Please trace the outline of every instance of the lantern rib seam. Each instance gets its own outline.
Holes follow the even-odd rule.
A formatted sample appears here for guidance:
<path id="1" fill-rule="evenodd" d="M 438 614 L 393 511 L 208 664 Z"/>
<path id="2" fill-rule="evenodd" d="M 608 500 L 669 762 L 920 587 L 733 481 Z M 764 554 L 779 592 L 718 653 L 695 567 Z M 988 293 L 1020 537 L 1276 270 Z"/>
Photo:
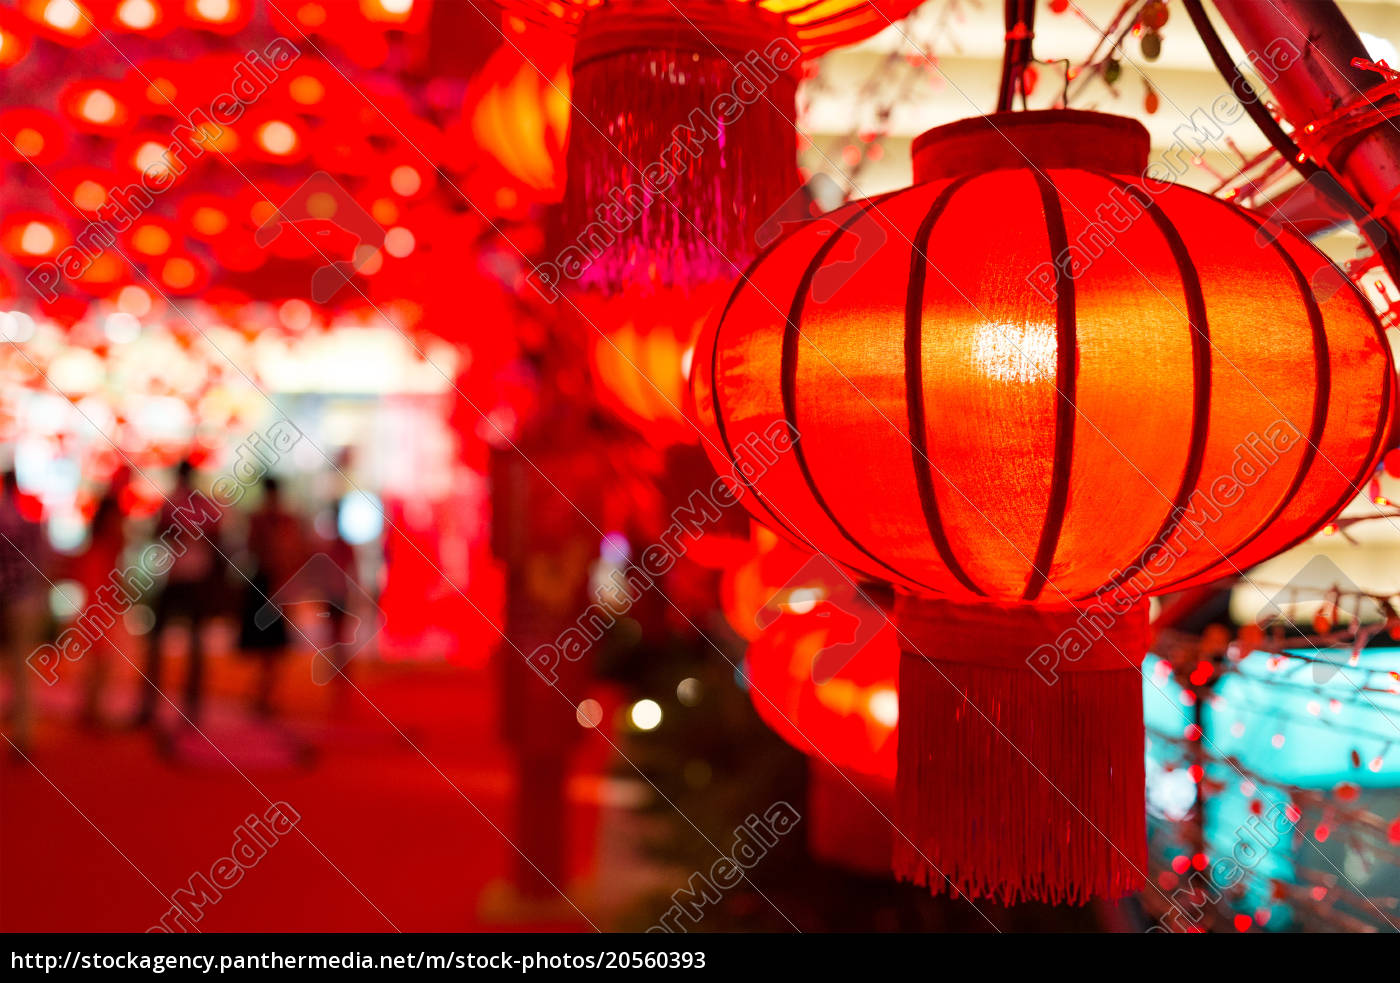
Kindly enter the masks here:
<path id="1" fill-rule="evenodd" d="M 1045 519 L 1032 568 L 1022 599 L 1028 603 L 1037 599 L 1048 581 L 1068 507 L 1077 403 L 1077 339 L 1075 282 L 1062 264 L 1054 263 L 1055 274 L 1057 351 L 1055 435 L 1051 471 L 1051 484 Z M 1067 254 L 1069 242 L 1063 207 L 1056 187 L 1042 172 L 1034 171 L 1033 175 L 1041 198 L 1051 258 Z"/>
<path id="2" fill-rule="evenodd" d="M 728 297 L 715 327 L 715 334 L 712 344 L 710 374 L 710 399 L 716 422 L 716 429 L 726 460 L 732 463 L 735 459 L 734 449 L 728 435 L 720 399 L 719 371 L 720 335 L 725 325 L 730 308 L 761 265 L 790 235 L 784 235 L 776 239 L 763 249 L 744 271 Z M 816 551 L 821 552 L 808 538 L 779 515 L 763 498 L 751 479 L 744 473 L 743 469 L 736 466 L 731 469 L 743 486 L 776 524 L 798 541 Z"/>
<path id="3" fill-rule="evenodd" d="M 876 207 L 879 201 L 872 199 L 856 210 L 855 214 L 841 222 L 810 259 L 797 285 L 784 329 L 781 353 L 781 397 L 785 420 L 793 435 L 792 453 L 813 500 L 839 533 L 862 554 L 903 581 L 930 592 L 934 589 L 914 578 L 904 574 L 877 556 L 855 538 L 836 516 L 820 491 L 810 470 L 802 444 L 803 435 L 796 421 L 796 382 L 798 362 L 798 342 L 801 331 L 799 327 L 807 295 L 823 262 L 845 235 L 848 228 Z"/>
<path id="4" fill-rule="evenodd" d="M 1319 452 L 1319 443 L 1323 438 L 1330 401 L 1331 384 L 1330 355 L 1324 320 L 1319 306 L 1301 269 L 1280 243 L 1281 231 L 1274 236 L 1271 246 L 1279 255 L 1295 281 L 1306 308 L 1313 339 L 1313 353 L 1315 373 L 1314 396 L 1307 444 L 1294 477 L 1275 508 L 1243 541 L 1225 551 L 1226 557 L 1196 573 L 1170 582 L 1158 590 L 1169 590 L 1175 583 L 1206 577 L 1225 563 L 1235 566 L 1230 558 L 1256 541 L 1280 516 L 1304 483 Z M 1235 210 L 1258 230 L 1263 231 L 1263 225 L 1242 209 Z"/>
<path id="5" fill-rule="evenodd" d="M 959 583 L 979 596 L 987 596 L 957 560 L 943 525 L 932 475 L 932 465 L 927 446 L 927 420 L 925 410 L 922 371 L 922 343 L 924 299 L 928 268 L 932 263 L 927 254 L 934 227 L 955 193 L 971 179 L 969 175 L 951 181 L 936 197 L 915 233 L 910 258 L 910 272 L 906 294 L 904 351 L 906 399 L 914 475 L 919 498 L 928 531 L 940 559 Z"/>
<path id="6" fill-rule="evenodd" d="M 1193 387 L 1193 411 L 1189 453 L 1178 490 L 1167 516 L 1157 534 L 1134 562 L 1091 597 L 1113 590 L 1129 580 L 1166 546 L 1199 483 L 1209 434 L 1211 383 L 1211 343 L 1202 285 L 1183 238 L 1155 199 L 1140 188 L 1105 173 L 1104 178 L 1138 200 L 1166 241 L 1176 263 L 1186 297 L 1187 321 L 1192 343 Z"/>

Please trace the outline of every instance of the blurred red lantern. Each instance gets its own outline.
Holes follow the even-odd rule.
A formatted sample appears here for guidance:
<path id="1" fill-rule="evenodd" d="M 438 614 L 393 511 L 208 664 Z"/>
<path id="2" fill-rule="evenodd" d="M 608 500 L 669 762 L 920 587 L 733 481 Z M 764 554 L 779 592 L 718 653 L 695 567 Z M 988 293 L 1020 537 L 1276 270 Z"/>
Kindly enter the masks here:
<path id="1" fill-rule="evenodd" d="M 796 87 L 802 59 L 872 35 L 916 6 L 916 0 L 832 0 L 817 7 L 789 4 L 781 0 L 673 3 L 669 0 L 510 0 L 505 5 L 522 19 L 576 36 L 564 224 L 580 240 L 570 247 L 588 259 L 562 253 L 560 267 L 578 271 L 578 283 L 615 293 L 640 278 L 691 286 L 735 275 L 758 250 L 754 235 L 796 189 Z M 613 221 L 611 241 L 600 249 L 584 244 L 585 230 L 599 222 L 599 208 L 629 217 Z M 677 149 L 676 132 L 688 133 L 686 146 Z"/>
<path id="2" fill-rule="evenodd" d="M 897 683 L 900 655 L 897 635 L 881 612 L 853 611 L 830 601 L 799 597 L 759 635 L 746 652 L 744 667 L 755 711 L 779 736 L 809 757 L 807 845 L 814 856 L 825 862 L 871 874 L 889 871 L 892 853 L 898 710 Z M 880 619 L 876 630 L 861 622 L 873 614 Z"/>
<path id="3" fill-rule="evenodd" d="M 4 217 L 0 222 L 0 244 L 6 253 L 25 266 L 34 266 L 53 259 L 73 242 L 71 234 L 66 226 L 39 212 L 15 212 Z"/>
<path id="4" fill-rule="evenodd" d="M 138 182 L 149 192 L 164 191 L 207 157 L 207 153 L 198 157 L 186 150 L 168 134 L 161 134 L 154 131 L 139 131 L 118 139 L 113 152 L 113 162 L 124 184 Z"/>
<path id="5" fill-rule="evenodd" d="M 179 228 L 174 222 L 158 217 L 148 216 L 137 221 L 125 232 L 123 237 L 131 251 L 138 257 L 149 259 L 162 256 L 183 250 L 183 237 Z"/>
<path id="6" fill-rule="evenodd" d="M 198 294 L 209 284 L 209 269 L 198 257 L 188 253 L 179 252 L 157 260 L 153 264 L 156 280 L 162 292 L 176 296 L 190 296 Z"/>
<path id="7" fill-rule="evenodd" d="M 57 116 L 44 110 L 28 108 L 15 108 L 0 113 L 0 155 L 9 160 L 26 161 L 41 167 L 49 165 L 61 157 L 68 144 L 69 133 Z"/>
<path id="8" fill-rule="evenodd" d="M 41 34 L 65 46 L 74 47 L 84 44 L 95 36 L 94 18 L 88 4 L 80 0 L 22 0 L 21 8 L 35 25 Z"/>
<path id="9" fill-rule="evenodd" d="M 344 108 L 341 104 L 348 93 L 358 99 L 350 82 L 333 68 L 321 60 L 301 57 L 284 72 L 285 84 L 284 90 L 287 103 L 303 115 L 319 118 L 333 117 Z"/>
<path id="10" fill-rule="evenodd" d="M 116 0 L 112 21 L 114 30 L 120 33 L 132 33 L 149 38 L 159 38 L 169 33 L 176 25 L 176 19 L 172 14 L 173 8 L 177 6 L 176 0 Z"/>
<path id="11" fill-rule="evenodd" d="M 253 9 L 252 0 L 185 0 L 183 11 L 186 24 L 192 27 L 223 35 L 233 35 L 244 29 L 251 18 Z"/>
<path id="12" fill-rule="evenodd" d="M 109 170 L 93 167 L 77 167 L 63 170 L 53 175 L 52 184 L 48 184 L 48 192 L 62 213 L 69 212 L 75 207 L 91 218 L 96 216 L 99 209 L 108 203 L 110 190 L 116 187 L 116 176 Z"/>
<path id="13" fill-rule="evenodd" d="M 306 158 L 310 151 L 307 131 L 303 123 L 289 114 L 260 113 L 247 115 L 238 127 L 245 135 L 243 141 L 255 157 L 271 163 L 285 164 L 296 163 Z"/>
<path id="14" fill-rule="evenodd" d="M 787 742 L 805 754 L 839 768 L 893 781 L 896 769 L 897 681 L 900 648 L 893 626 L 886 621 L 871 638 L 861 638 L 858 616 L 824 600 L 798 603 L 801 613 L 784 612 L 750 645 L 745 660 L 751 699 L 760 717 Z"/>
<path id="15" fill-rule="evenodd" d="M 120 132 L 129 125 L 131 120 L 130 101 L 124 86 L 106 79 L 80 79 L 69 83 L 60 90 L 59 103 L 65 115 L 77 129 L 87 132 L 108 135 Z"/>
<path id="16" fill-rule="evenodd" d="M 580 300 L 582 312 L 591 323 L 590 364 L 603 401 L 657 446 L 697 442 L 698 432 L 686 415 L 690 365 L 699 331 L 726 289 L 724 284 L 714 284 L 692 291 L 662 288 L 647 294 L 635 289 L 615 298 L 587 295 Z"/>
<path id="17" fill-rule="evenodd" d="M 196 78 L 208 68 L 202 61 L 181 62 L 168 59 L 150 59 L 142 65 L 140 77 L 133 81 L 135 111 L 139 114 L 178 117 L 180 105 L 193 106 L 199 105 Z"/>
<path id="18" fill-rule="evenodd" d="M 130 282 L 131 278 L 127 261 L 118 253 L 113 250 L 104 250 L 85 262 L 80 273 L 71 279 L 81 290 L 90 296 L 100 298 L 110 297 L 121 287 Z"/>
<path id="19" fill-rule="evenodd" d="M 0 7 L 0 68 L 8 68 L 18 63 L 29 51 L 32 46 L 32 31 L 26 20 L 10 8 Z"/>
<path id="20" fill-rule="evenodd" d="M 226 199 L 221 196 L 204 193 L 198 193 L 185 196 L 181 201 L 178 210 L 180 226 L 192 237 L 206 241 L 213 242 L 233 231 L 237 221 Z"/>
<path id="21" fill-rule="evenodd" d="M 795 437 L 792 451 L 738 490 L 753 513 L 845 565 L 895 584 L 902 646 L 899 823 L 915 843 L 896 842 L 897 871 L 931 887 L 1003 899 L 1082 900 L 1134 890 L 1146 865 L 1142 802 L 1142 719 L 1138 665 L 1146 648 L 1146 594 L 1235 572 L 1307 537 L 1344 506 L 1373 469 L 1394 396 L 1391 352 L 1363 297 L 1350 287 L 1320 299 L 1302 272 L 1325 260 L 1290 230 L 1267 237 L 1249 214 L 1198 192 L 1145 178 L 1149 139 L 1136 121 L 1055 110 L 968 120 L 932 131 L 915 142 L 916 187 L 844 208 L 781 239 L 750 271 L 697 351 L 697 409 L 723 473 L 735 474 L 726 450 L 784 423 Z M 1105 224 L 1105 207 L 1130 218 Z"/>
<path id="22" fill-rule="evenodd" d="M 568 132 L 570 108 L 569 60 L 573 46 L 537 31 L 508 38 L 491 56 L 469 88 L 463 104 L 474 143 L 492 156 L 514 179 L 544 200 L 557 200 L 563 189 L 564 155 Z"/>
<path id="23" fill-rule="evenodd" d="M 768 527 L 751 522 L 749 545 L 744 558 L 736 562 L 732 559 L 725 569 L 720 592 L 721 607 L 728 625 L 741 637 L 753 642 L 759 637 L 765 625 L 790 602 L 795 591 L 799 600 L 830 596 L 847 583 L 832 566 L 812 563 L 812 554 L 775 535 Z"/>

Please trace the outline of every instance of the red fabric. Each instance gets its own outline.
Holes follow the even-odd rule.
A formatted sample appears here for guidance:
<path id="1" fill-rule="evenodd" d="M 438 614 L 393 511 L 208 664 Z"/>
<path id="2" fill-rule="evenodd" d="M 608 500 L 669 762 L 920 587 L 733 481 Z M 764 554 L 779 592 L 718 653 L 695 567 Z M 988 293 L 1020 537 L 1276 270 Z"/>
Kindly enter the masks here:
<path id="1" fill-rule="evenodd" d="M 1054 240 L 1076 243 L 1105 202 L 1139 179 L 1070 168 L 1036 172 L 1025 166 L 925 183 L 869 203 L 856 203 L 796 230 L 757 261 L 697 348 L 693 380 L 707 446 L 722 473 L 731 473 L 727 450 L 787 419 L 800 435 L 795 450 L 756 478 L 744 501 L 759 519 L 849 566 L 915 592 L 1064 606 L 1109 588 L 1117 572 L 1148 558 L 1181 553 L 1165 572 L 1131 578 L 1134 591 L 1155 592 L 1235 573 L 1306 537 L 1339 511 L 1373 470 L 1390 410 L 1392 363 L 1387 344 L 1363 297 L 1349 285 L 1322 299 L 1305 292 L 1306 275 L 1326 259 L 1286 229 L 1272 246 L 1244 211 L 1186 188 L 1168 187 L 1078 275 L 1044 297 L 1030 280 L 1055 255 Z M 1259 442 L 1278 423 L 1293 440 L 1231 504 L 1191 522 L 1172 512 L 1231 476 L 1247 442 Z M 932 213 L 924 263 L 911 245 Z"/>

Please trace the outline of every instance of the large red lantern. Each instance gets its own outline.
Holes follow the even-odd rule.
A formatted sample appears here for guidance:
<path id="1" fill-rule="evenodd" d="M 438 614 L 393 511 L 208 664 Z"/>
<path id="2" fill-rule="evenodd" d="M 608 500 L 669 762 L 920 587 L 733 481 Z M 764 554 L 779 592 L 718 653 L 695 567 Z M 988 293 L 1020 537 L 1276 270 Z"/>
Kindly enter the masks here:
<path id="1" fill-rule="evenodd" d="M 571 129 L 568 140 L 564 224 L 571 238 L 543 277 L 553 286 L 565 280 L 611 292 L 635 282 L 690 285 L 731 277 L 757 251 L 754 234 L 796 188 L 796 88 L 803 59 L 866 38 L 906 15 L 918 0 L 833 0 L 814 5 L 775 0 L 706 0 L 510 0 L 505 6 L 525 19 L 575 36 Z"/>
<path id="2" fill-rule="evenodd" d="M 1251 214 L 1213 198 L 1151 178 L 1146 130 L 1129 119 L 1051 110 L 971 119 L 929 132 L 915 142 L 915 187 L 844 208 L 793 232 L 756 260 L 697 350 L 693 385 L 712 457 L 756 516 L 843 564 L 894 584 L 902 656 L 898 804 L 897 873 L 935 889 L 1001 898 L 1080 902 L 1136 889 L 1145 869 L 1139 664 L 1147 642 L 1146 595 L 1235 573 L 1307 537 L 1350 501 L 1374 467 L 1394 394 L 1391 353 L 1363 297 L 1351 287 L 1315 297 L 1305 273 L 1326 260 L 1291 230 L 1265 234 Z M 735 471 L 731 449 L 779 425 L 791 428 L 793 450 L 760 474 Z"/>

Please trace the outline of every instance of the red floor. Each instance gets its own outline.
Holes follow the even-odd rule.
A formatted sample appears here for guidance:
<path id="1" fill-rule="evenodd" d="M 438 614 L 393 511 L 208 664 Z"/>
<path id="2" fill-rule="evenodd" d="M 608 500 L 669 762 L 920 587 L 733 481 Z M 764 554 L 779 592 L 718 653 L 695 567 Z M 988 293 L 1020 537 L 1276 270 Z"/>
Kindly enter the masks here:
<path id="1" fill-rule="evenodd" d="M 240 660 L 220 659 L 213 674 L 219 696 L 201 725 L 209 740 L 188 734 L 162 756 L 148 731 L 85 732 L 72 723 L 74 697 L 60 687 L 45 694 L 30 764 L 6 754 L 0 765 L 0 931 L 144 931 L 170 909 L 169 895 L 230 853 L 239 824 L 283 800 L 301 815 L 301 821 L 213 905 L 197 924 L 201 931 L 587 930 L 590 924 L 563 901 L 522 904 L 507 884 L 515 854 L 502 833 L 513 837 L 511 761 L 496 737 L 491 676 L 443 666 L 362 669 L 361 689 L 406 734 L 406 741 L 357 695 L 336 715 L 328 688 L 313 686 L 303 663 L 287 666 L 284 724 L 252 724 L 238 698 L 247 670 Z M 603 922 L 591 892 L 602 783 L 596 777 L 608 750 L 599 738 L 585 744 L 571 784 L 570 874 L 563 888 L 595 924 Z M 132 679 L 115 686 L 114 704 L 130 700 Z"/>

